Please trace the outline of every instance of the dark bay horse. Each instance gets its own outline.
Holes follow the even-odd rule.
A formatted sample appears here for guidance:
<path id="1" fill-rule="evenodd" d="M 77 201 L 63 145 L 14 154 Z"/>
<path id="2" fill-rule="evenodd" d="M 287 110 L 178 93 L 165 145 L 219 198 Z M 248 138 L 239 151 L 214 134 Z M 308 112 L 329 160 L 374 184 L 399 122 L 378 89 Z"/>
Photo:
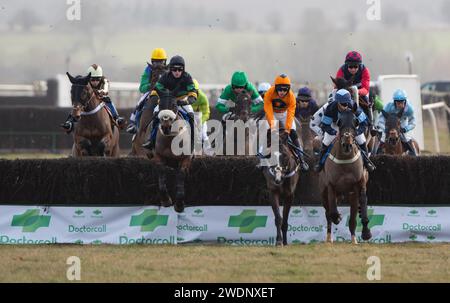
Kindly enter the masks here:
<path id="1" fill-rule="evenodd" d="M 184 212 L 185 186 L 185 179 L 189 172 L 192 159 L 192 155 L 190 145 L 190 137 L 189 124 L 184 119 L 178 111 L 177 100 L 168 92 L 160 94 L 159 110 L 158 117 L 160 121 L 157 132 L 155 148 L 151 162 L 155 163 L 158 167 L 160 172 L 158 177 L 159 191 L 162 206 L 167 207 L 172 205 L 172 200 L 168 192 L 166 181 L 167 168 L 176 170 L 176 194 L 174 208 L 176 212 Z"/>
<path id="2" fill-rule="evenodd" d="M 295 190 L 299 179 L 299 165 L 288 143 L 289 137 L 288 133 L 282 128 L 279 129 L 279 144 L 276 146 L 272 143 L 270 149 L 276 159 L 274 165 L 263 166 L 263 173 L 266 181 L 267 187 L 270 191 L 272 208 L 275 218 L 275 225 L 277 230 L 276 245 L 287 245 L 287 238 L 288 220 L 291 207 L 293 203 Z M 283 202 L 283 215 L 280 214 L 280 202 Z M 271 141 L 269 137 L 267 141 Z M 277 151 L 274 147 L 278 147 Z M 270 132 L 267 136 L 270 137 Z"/>
<path id="3" fill-rule="evenodd" d="M 90 84 L 90 74 L 84 77 L 80 76 L 74 77 L 67 73 L 68 78 L 72 84 L 71 91 L 71 99 L 73 107 L 72 111 L 72 115 L 77 121 L 73 134 L 74 142 L 72 150 L 72 156 L 76 157 L 93 156 L 102 156 L 119 157 L 119 132 L 118 128 L 114 123 L 103 102 L 100 97 L 96 95 Z"/>
<path id="4" fill-rule="evenodd" d="M 402 155 L 406 154 L 407 150 L 404 146 L 404 144 L 401 139 L 401 136 L 405 136 L 401 132 L 401 124 L 398 115 L 394 114 L 388 114 L 383 109 L 382 114 L 386 120 L 386 125 L 385 129 L 386 133 L 386 137 L 384 147 L 384 153 L 390 155 Z M 412 144 L 414 149 L 415 149 L 416 155 L 419 155 L 420 150 L 418 144 L 415 140 L 411 140 Z"/>
<path id="5" fill-rule="evenodd" d="M 167 69 L 165 65 L 157 65 L 153 64 L 152 69 L 149 92 L 147 97 L 144 102 L 142 110 L 142 114 L 138 122 L 139 126 L 136 133 L 133 137 L 132 142 L 132 146 L 131 151 L 129 155 L 139 157 L 148 157 L 149 153 L 149 150 L 141 146 L 149 137 L 151 129 L 150 125 L 153 117 L 153 112 L 156 104 L 152 104 L 149 97 L 151 92 L 154 88 L 157 82 L 161 76 Z"/>
<path id="6" fill-rule="evenodd" d="M 227 147 L 226 143 L 233 142 L 234 147 L 232 151 L 231 150 L 232 155 L 254 155 L 256 152 L 256 122 L 251 115 L 251 108 L 252 100 L 250 94 L 244 90 L 243 92 L 237 95 L 235 105 L 231 110 L 231 116 L 227 121 L 233 121 L 238 128 L 234 128 L 232 132 L 227 132 L 226 122 L 223 125 L 223 147 L 224 155 L 228 155 L 231 153 L 227 153 Z"/>
<path id="7" fill-rule="evenodd" d="M 331 231 L 332 223 L 337 224 L 341 221 L 341 216 L 338 211 L 337 206 L 337 199 L 343 197 L 345 201 L 349 201 L 350 205 L 350 210 L 349 227 L 352 243 L 357 244 L 355 233 L 357 223 L 356 220 L 359 205 L 360 209 L 360 215 L 363 228 L 362 231 L 362 240 L 369 240 L 372 236 L 368 226 L 369 220 L 367 214 L 367 184 L 369 176 L 367 170 L 364 168 L 362 156 L 355 140 L 356 130 L 358 122 L 354 114 L 350 109 L 341 114 L 337 124 L 339 128 L 338 136 L 325 163 L 324 168 L 319 175 L 319 186 L 323 201 L 323 205 L 326 211 L 327 227 L 327 233 L 326 242 L 332 242 L 332 236 Z"/>

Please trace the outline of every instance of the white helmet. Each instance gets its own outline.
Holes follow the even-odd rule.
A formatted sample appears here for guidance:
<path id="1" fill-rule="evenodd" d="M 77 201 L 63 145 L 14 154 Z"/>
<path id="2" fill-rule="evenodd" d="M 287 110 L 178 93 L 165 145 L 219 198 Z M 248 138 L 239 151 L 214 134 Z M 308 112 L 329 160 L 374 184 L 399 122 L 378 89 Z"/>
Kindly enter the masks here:
<path id="1" fill-rule="evenodd" d="M 102 67 L 96 64 L 93 64 L 88 68 L 87 73 L 91 73 L 91 77 L 103 77 L 103 74 Z"/>
<path id="2" fill-rule="evenodd" d="M 270 83 L 266 82 L 263 82 L 258 85 L 258 89 L 257 89 L 259 93 L 264 92 L 264 93 L 268 90 L 269 90 L 271 86 Z"/>

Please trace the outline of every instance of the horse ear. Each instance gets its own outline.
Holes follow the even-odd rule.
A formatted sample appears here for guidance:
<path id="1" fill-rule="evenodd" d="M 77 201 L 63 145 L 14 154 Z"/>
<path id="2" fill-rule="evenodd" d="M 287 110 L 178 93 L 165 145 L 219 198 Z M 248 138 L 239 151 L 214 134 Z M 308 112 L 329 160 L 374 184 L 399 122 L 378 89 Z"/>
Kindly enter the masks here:
<path id="1" fill-rule="evenodd" d="M 337 82 L 336 78 L 333 78 L 330 74 L 330 77 L 333 83 L 337 86 Z"/>
<path id="2" fill-rule="evenodd" d="M 68 77 L 71 83 L 74 84 L 75 82 L 75 78 L 68 72 L 66 72 L 66 74 Z"/>

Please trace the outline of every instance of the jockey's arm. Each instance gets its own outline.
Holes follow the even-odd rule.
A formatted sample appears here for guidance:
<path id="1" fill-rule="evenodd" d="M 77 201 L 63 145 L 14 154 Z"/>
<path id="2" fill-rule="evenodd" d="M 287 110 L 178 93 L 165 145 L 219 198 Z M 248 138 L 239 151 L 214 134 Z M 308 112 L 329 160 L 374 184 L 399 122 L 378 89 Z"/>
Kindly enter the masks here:
<path id="1" fill-rule="evenodd" d="M 369 94 L 370 84 L 370 73 L 368 68 L 367 67 L 363 70 L 361 83 L 361 87 L 358 91 L 359 96 L 362 97 L 366 96 Z"/>
<path id="2" fill-rule="evenodd" d="M 381 112 L 383 109 L 383 102 L 379 96 L 377 94 L 374 98 L 374 102 L 373 109 L 379 112 Z"/>
<path id="3" fill-rule="evenodd" d="M 270 93 L 270 89 L 269 91 L 267 91 L 264 97 L 263 106 L 266 117 L 266 119 L 268 122 L 271 129 L 274 125 L 273 124 L 274 117 L 272 101 L 272 94 Z"/>
<path id="4" fill-rule="evenodd" d="M 102 80 L 104 81 L 103 86 L 99 91 L 102 95 L 107 96 L 109 92 L 109 82 L 107 78 L 106 77 Z"/>
<path id="5" fill-rule="evenodd" d="M 357 135 L 364 133 L 368 125 L 368 118 L 364 112 L 364 111 L 359 108 L 358 109 L 356 113 L 359 124 L 357 133 L 359 134 Z"/>
<path id="6" fill-rule="evenodd" d="M 321 126 L 323 131 L 326 132 L 331 135 L 336 135 L 337 132 L 331 126 L 332 122 L 333 124 L 333 119 L 332 106 L 329 106 L 325 109 L 324 114 L 321 120 Z"/>
<path id="7" fill-rule="evenodd" d="M 207 97 L 205 93 L 201 90 L 199 88 L 198 93 L 197 103 L 199 104 L 199 109 L 202 114 L 202 123 L 207 122 L 205 121 L 209 120 L 210 112 L 209 102 Z"/>
<path id="8" fill-rule="evenodd" d="M 251 112 L 254 113 L 258 112 L 264 108 L 264 101 L 260 95 L 258 93 L 258 95 L 254 97 L 252 94 L 252 97 Z"/>
<path id="9" fill-rule="evenodd" d="M 219 112 L 224 113 L 228 113 L 230 109 L 229 108 L 227 104 L 228 104 L 228 100 L 232 100 L 231 99 L 232 92 L 231 85 L 228 85 L 224 90 L 218 99 L 216 103 L 215 107 Z"/>
<path id="10" fill-rule="evenodd" d="M 295 123 L 294 121 L 296 106 L 296 100 L 295 96 L 292 91 L 289 91 L 289 96 L 288 100 L 289 100 L 287 111 L 286 127 L 285 125 L 285 127 L 288 132 L 290 131 L 293 123 Z"/>
<path id="11" fill-rule="evenodd" d="M 415 120 L 414 110 L 413 110 L 411 106 L 409 106 L 407 113 L 408 121 L 408 125 L 406 127 L 406 131 L 408 132 L 414 129 L 416 125 Z"/>
<path id="12" fill-rule="evenodd" d="M 139 87 L 139 91 L 143 94 L 149 91 L 150 87 L 150 68 L 148 65 L 147 68 L 146 68 L 141 76 L 140 86 Z"/>

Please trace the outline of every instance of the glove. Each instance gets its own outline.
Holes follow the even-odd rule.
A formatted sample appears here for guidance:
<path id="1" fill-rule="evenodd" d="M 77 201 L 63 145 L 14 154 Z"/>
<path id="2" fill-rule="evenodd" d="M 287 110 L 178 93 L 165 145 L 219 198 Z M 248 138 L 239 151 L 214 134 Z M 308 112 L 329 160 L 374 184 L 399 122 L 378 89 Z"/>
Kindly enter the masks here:
<path id="1" fill-rule="evenodd" d="M 189 96 L 187 99 L 189 105 L 191 105 L 197 101 L 197 99 L 193 96 Z"/>

